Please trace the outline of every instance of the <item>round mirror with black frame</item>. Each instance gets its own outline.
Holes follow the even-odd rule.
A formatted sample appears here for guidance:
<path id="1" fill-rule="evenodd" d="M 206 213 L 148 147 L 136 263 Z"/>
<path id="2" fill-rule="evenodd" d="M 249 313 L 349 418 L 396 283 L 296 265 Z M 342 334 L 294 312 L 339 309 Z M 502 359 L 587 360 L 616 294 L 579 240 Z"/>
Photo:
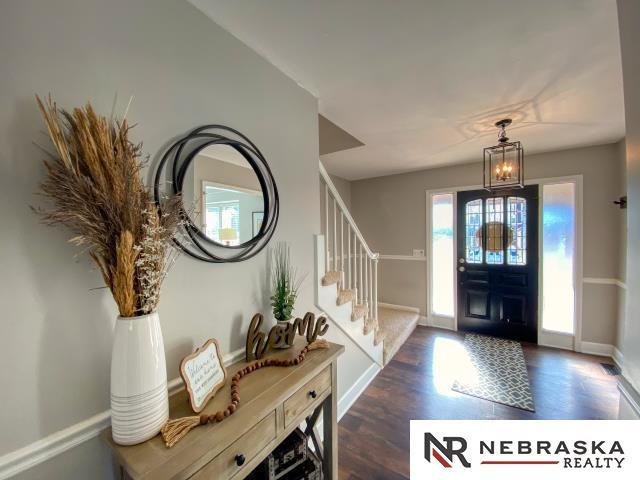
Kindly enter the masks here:
<path id="1" fill-rule="evenodd" d="M 170 146 L 159 162 L 154 181 L 154 195 L 157 203 L 168 188 L 172 193 L 181 195 L 183 203 L 183 226 L 175 241 L 182 250 L 194 258 L 211 263 L 237 262 L 249 259 L 261 251 L 273 235 L 279 215 L 279 201 L 277 188 L 271 171 L 262 153 L 246 136 L 231 128 L 218 125 L 206 125 L 193 130 Z"/>

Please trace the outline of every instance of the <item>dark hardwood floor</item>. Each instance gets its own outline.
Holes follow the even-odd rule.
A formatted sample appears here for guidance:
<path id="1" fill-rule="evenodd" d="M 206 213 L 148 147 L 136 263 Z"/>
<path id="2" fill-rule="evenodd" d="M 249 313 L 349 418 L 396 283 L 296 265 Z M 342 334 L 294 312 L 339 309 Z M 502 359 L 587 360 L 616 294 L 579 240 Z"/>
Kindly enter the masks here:
<path id="1" fill-rule="evenodd" d="M 461 346 L 463 334 L 419 326 L 392 360 L 378 375 L 339 423 L 339 471 L 341 480 L 392 480 L 409 478 L 409 420 L 416 419 L 612 419 L 617 417 L 619 395 L 616 384 L 616 377 L 607 375 L 600 365 L 604 358 L 527 344 L 523 345 L 536 411 L 528 412 L 455 392 L 450 389 L 454 379 L 455 353 Z"/>

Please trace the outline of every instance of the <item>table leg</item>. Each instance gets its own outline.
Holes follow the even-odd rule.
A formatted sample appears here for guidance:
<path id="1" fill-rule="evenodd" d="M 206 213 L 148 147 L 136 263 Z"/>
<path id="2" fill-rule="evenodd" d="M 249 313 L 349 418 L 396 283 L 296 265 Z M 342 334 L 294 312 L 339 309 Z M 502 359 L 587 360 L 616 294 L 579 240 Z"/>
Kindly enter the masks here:
<path id="1" fill-rule="evenodd" d="M 324 478 L 328 480 L 338 480 L 338 451 L 337 444 L 338 440 L 337 417 L 337 362 L 332 362 L 332 383 L 331 394 L 322 403 L 323 410 L 323 468 Z"/>

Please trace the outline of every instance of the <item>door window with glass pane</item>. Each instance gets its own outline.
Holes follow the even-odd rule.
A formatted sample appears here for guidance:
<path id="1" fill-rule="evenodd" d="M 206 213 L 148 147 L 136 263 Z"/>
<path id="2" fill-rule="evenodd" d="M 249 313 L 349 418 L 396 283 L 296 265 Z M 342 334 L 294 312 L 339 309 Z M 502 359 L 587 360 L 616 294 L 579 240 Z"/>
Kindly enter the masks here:
<path id="1" fill-rule="evenodd" d="M 527 210 L 526 199 L 519 197 L 509 197 L 507 201 L 508 207 L 507 227 L 508 235 L 507 263 L 511 265 L 526 265 L 527 261 L 527 247 L 526 243 L 527 227 Z"/>
<path id="2" fill-rule="evenodd" d="M 517 197 L 492 197 L 484 200 L 478 199 L 467 202 L 465 210 L 466 218 L 465 228 L 466 250 L 466 262 L 475 264 L 502 265 L 506 263 L 514 266 L 527 264 L 527 246 L 526 242 L 527 228 L 527 202 L 525 198 Z"/>
<path id="3" fill-rule="evenodd" d="M 466 261 L 469 263 L 482 263 L 483 259 L 482 237 L 483 211 L 482 200 L 479 199 L 468 202 L 465 209 L 466 219 L 465 225 L 466 251 Z"/>
<path id="4" fill-rule="evenodd" d="M 503 239 L 504 223 L 504 207 L 503 209 L 504 200 L 501 196 L 494 198 L 489 198 L 485 200 L 486 208 L 486 264 L 504 264 L 504 243 Z"/>

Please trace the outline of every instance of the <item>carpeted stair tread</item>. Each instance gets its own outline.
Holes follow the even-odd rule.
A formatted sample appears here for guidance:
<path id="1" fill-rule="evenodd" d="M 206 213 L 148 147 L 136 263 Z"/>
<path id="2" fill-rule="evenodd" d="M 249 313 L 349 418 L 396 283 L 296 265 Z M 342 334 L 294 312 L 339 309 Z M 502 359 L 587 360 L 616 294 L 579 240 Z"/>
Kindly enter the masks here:
<path id="1" fill-rule="evenodd" d="M 375 339 L 374 343 L 379 344 L 380 339 L 384 341 L 383 350 L 383 361 L 385 365 L 390 361 L 411 334 L 415 329 L 418 323 L 419 317 L 418 313 L 379 307 L 378 312 L 379 331 Z"/>
<path id="2" fill-rule="evenodd" d="M 384 335 L 382 331 L 381 331 L 379 327 L 378 329 L 375 333 L 374 340 L 374 345 L 378 345 L 382 342 L 384 341 Z"/>
<path id="3" fill-rule="evenodd" d="M 342 279 L 342 272 L 340 271 L 329 271 L 323 276 L 322 280 L 322 284 L 323 286 L 327 286 L 340 283 Z"/>
<path id="4" fill-rule="evenodd" d="M 361 318 L 365 318 L 368 314 L 368 308 L 364 305 L 355 305 L 353 306 L 352 315 L 352 321 L 355 321 Z"/>
<path id="5" fill-rule="evenodd" d="M 351 290 L 346 289 L 344 290 L 340 290 L 336 301 L 337 305 L 342 305 L 347 303 L 353 301 L 355 302 L 356 298 L 356 290 L 351 289 Z"/>
<path id="6" fill-rule="evenodd" d="M 363 334 L 367 335 L 373 332 L 375 327 L 375 321 L 372 317 L 367 316 L 364 321 Z"/>

